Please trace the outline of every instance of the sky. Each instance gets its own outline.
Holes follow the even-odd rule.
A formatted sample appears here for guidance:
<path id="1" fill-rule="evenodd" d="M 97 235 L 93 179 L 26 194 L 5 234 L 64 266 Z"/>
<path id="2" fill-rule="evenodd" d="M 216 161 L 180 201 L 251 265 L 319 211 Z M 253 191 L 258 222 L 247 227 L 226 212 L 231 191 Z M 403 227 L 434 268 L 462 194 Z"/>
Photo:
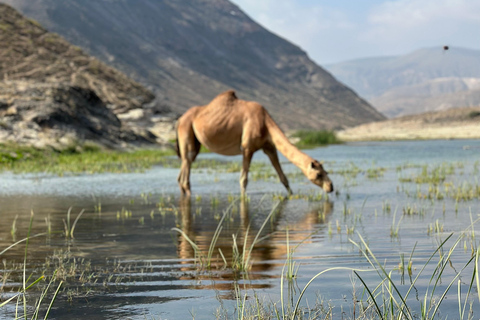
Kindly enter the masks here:
<path id="1" fill-rule="evenodd" d="M 480 50 L 480 0 L 393 0 L 389 1 L 375 0 L 231 0 L 253 19 L 272 32 L 301 47 L 313 60 L 322 65 L 368 57 L 400 55 L 409 53 L 421 48 L 438 46 L 440 51 L 445 44 L 451 48 L 460 47 Z"/>

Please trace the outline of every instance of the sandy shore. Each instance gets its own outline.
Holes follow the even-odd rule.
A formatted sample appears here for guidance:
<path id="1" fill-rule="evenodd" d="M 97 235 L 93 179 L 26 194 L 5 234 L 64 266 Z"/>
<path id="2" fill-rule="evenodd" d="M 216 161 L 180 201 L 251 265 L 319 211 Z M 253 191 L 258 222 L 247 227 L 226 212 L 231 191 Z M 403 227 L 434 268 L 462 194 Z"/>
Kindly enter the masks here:
<path id="1" fill-rule="evenodd" d="M 337 132 L 337 137 L 342 140 L 347 141 L 389 140 L 433 139 L 480 139 L 480 106 L 473 108 L 461 108 L 438 112 L 433 112 L 417 115 L 391 119 L 385 121 L 369 123 Z"/>

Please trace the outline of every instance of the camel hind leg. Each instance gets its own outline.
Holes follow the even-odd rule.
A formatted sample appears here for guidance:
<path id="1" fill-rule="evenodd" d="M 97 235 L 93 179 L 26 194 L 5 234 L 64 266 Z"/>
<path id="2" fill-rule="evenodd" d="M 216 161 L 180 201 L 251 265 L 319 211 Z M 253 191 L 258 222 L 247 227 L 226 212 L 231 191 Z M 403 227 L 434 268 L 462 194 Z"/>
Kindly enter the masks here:
<path id="1" fill-rule="evenodd" d="M 240 180 L 241 191 L 242 197 L 246 195 L 246 189 L 248 182 L 248 174 L 251 161 L 251 160 L 253 156 L 253 152 L 249 149 L 243 149 L 242 155 L 243 153 L 242 169 L 241 173 Z"/>
<path id="2" fill-rule="evenodd" d="M 181 159 L 181 166 L 177 181 L 178 181 L 180 188 L 182 193 L 190 196 L 191 192 L 190 181 L 190 171 L 192 162 L 194 161 L 200 150 L 201 145 L 194 133 L 190 117 L 186 118 L 181 117 L 177 125 L 177 150 L 178 154 Z"/>
<path id="3" fill-rule="evenodd" d="M 287 190 L 288 194 L 291 195 L 292 191 L 290 187 L 289 188 L 289 183 L 287 178 L 284 173 L 279 162 L 277 150 L 276 150 L 275 146 L 274 146 L 270 144 L 266 144 L 263 149 L 264 153 L 268 156 L 280 179 L 280 180 Z"/>

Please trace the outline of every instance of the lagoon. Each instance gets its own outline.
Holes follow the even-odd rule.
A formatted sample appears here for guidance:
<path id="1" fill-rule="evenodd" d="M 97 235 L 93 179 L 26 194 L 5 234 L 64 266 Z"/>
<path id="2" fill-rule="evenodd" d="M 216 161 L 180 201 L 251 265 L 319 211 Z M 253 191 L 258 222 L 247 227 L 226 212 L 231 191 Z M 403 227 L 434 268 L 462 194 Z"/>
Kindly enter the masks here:
<path id="1" fill-rule="evenodd" d="M 181 199 L 176 180 L 178 169 L 158 166 L 142 173 L 64 175 L 4 173 L 0 175 L 0 250 L 26 237 L 32 210 L 34 214 L 31 234 L 44 234 L 30 240 L 27 254 L 28 274 L 52 276 L 54 270 L 65 281 L 48 319 L 188 319 L 237 318 L 245 301 L 245 314 L 261 308 L 265 313 L 290 301 L 296 302 L 301 291 L 313 276 L 330 268 L 338 268 L 318 276 L 307 289 L 300 302 L 301 311 L 311 310 L 309 316 L 330 319 L 358 317 L 362 308 L 375 313 L 361 280 L 373 291 L 382 278 L 361 251 L 368 247 L 398 286 L 400 295 L 405 296 L 415 278 L 420 275 L 406 301 L 413 315 L 420 315 L 423 302 L 434 306 L 453 280 L 454 285 L 447 293 L 437 312 L 441 318 L 459 318 L 458 283 L 460 279 L 462 307 L 477 317 L 480 313 L 478 294 L 474 284 L 472 295 L 466 296 L 472 275 L 473 263 L 461 270 L 477 251 L 480 207 L 480 140 L 436 140 L 432 141 L 360 142 L 306 150 L 312 157 L 323 160 L 337 191 L 327 196 L 303 176 L 297 168 L 281 158 L 282 165 L 289 178 L 294 195 L 289 198 L 265 156 L 259 152 L 254 156 L 248 189 L 248 202 L 240 199 L 238 163 L 241 157 L 223 157 L 212 154 L 201 154 L 199 158 L 216 161 L 212 167 L 192 170 L 192 196 L 190 200 Z M 20 287 L 25 246 L 23 242 L 1 255 L 3 265 L 0 269 L 4 283 L 0 296 L 3 301 Z M 257 232 L 262 240 L 253 246 L 247 273 L 234 266 L 237 248 L 241 255 L 251 247 Z M 75 228 L 73 237 L 65 235 L 64 222 L 70 209 L 72 222 L 84 210 Z M 222 229 L 212 251 L 210 267 L 206 267 L 204 260 L 220 221 Z M 430 281 L 440 260 L 448 262 L 434 290 Z M 12 303 L 0 308 L 0 319 L 11 319 L 16 306 Z M 183 235 L 171 228 L 179 228 L 197 245 L 201 253 L 196 252 Z M 286 265 L 293 269 L 291 278 L 282 277 Z M 34 290 L 29 295 L 30 307 L 34 303 L 36 294 Z M 361 279 L 348 268 L 358 269 Z M 441 250 L 434 252 L 447 239 Z M 448 251 L 455 246 L 450 257 Z"/>

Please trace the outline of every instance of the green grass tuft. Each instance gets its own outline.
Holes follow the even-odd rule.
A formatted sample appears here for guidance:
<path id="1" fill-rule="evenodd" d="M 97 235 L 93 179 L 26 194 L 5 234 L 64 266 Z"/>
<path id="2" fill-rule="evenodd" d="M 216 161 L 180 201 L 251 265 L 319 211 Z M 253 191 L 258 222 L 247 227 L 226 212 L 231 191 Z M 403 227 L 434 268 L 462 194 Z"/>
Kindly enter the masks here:
<path id="1" fill-rule="evenodd" d="M 299 130 L 291 136 L 300 140 L 295 144 L 300 147 L 312 147 L 325 145 L 332 144 L 338 144 L 342 143 L 336 136 L 333 131 L 323 130 L 319 131 L 307 130 Z"/>

